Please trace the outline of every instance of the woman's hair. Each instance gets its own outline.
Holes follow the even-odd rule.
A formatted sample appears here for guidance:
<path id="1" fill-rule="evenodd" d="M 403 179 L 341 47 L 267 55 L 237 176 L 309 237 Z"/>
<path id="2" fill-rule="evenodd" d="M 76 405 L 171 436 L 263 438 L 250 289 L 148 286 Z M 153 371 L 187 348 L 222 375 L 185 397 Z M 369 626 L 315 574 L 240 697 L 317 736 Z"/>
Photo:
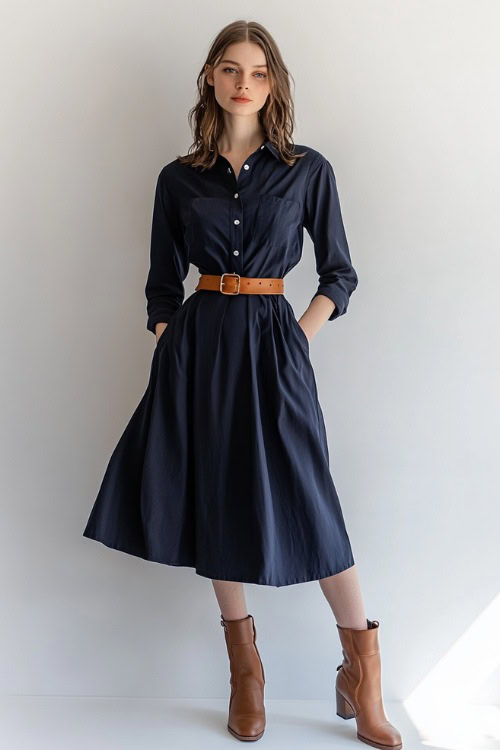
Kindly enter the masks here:
<path id="1" fill-rule="evenodd" d="M 251 21 L 237 20 L 224 27 L 217 35 L 210 48 L 204 65 L 197 78 L 198 102 L 189 112 L 188 119 L 194 140 L 186 156 L 176 156 L 183 163 L 189 164 L 193 167 L 211 168 L 219 156 L 217 143 L 224 129 L 223 112 L 215 97 L 214 86 L 207 83 L 206 75 L 218 65 L 227 47 L 231 44 L 246 41 L 256 43 L 263 49 L 266 59 L 270 90 L 265 104 L 258 113 L 259 120 L 267 138 L 278 150 L 282 159 L 291 167 L 302 154 L 294 153 L 293 148 L 292 134 L 294 126 L 294 107 L 290 89 L 290 78 L 294 80 L 285 65 L 277 45 L 270 33 L 259 23 Z"/>

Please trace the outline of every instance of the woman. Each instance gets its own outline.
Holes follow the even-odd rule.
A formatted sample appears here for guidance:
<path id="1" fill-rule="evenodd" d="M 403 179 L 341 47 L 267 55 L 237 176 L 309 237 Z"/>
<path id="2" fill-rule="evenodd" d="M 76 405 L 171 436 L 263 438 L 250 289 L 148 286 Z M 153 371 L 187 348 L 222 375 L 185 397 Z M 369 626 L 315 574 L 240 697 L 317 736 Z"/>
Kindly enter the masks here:
<path id="1" fill-rule="evenodd" d="M 344 657 L 336 676 L 337 715 L 356 719 L 359 739 L 377 748 L 402 748 L 401 737 L 385 716 L 381 697 L 378 621 L 367 621 L 348 534 L 330 471 L 326 432 L 308 345 L 321 326 L 345 313 L 358 278 L 350 260 L 333 170 L 327 159 L 315 149 L 291 144 L 294 116 L 287 69 L 272 36 L 257 22 L 236 21 L 223 29 L 214 40 L 198 80 L 199 100 L 189 116 L 195 139 L 191 153 L 165 165 L 158 176 L 154 201 L 149 272 L 146 287 L 148 327 L 157 339 L 148 386 L 112 455 L 83 535 L 125 552 L 167 565 L 188 566 L 212 580 L 221 613 L 231 672 L 228 730 L 240 740 L 258 740 L 265 730 L 264 671 L 257 645 L 255 623 L 245 604 L 244 582 L 278 587 L 317 579 L 336 619 Z M 283 278 L 301 259 L 304 226 L 313 240 L 319 286 L 299 322 L 284 294 Z M 185 301 L 183 283 L 192 262 L 202 274 L 195 291 Z"/>

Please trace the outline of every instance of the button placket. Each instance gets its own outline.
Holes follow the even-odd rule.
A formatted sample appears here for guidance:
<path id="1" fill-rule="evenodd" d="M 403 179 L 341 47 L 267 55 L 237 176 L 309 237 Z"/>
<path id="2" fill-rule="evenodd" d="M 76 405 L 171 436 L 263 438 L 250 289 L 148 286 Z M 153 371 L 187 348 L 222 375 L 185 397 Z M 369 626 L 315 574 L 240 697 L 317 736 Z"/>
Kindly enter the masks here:
<path id="1" fill-rule="evenodd" d="M 239 257 L 239 249 L 241 246 L 241 232 L 242 230 L 241 221 L 242 213 L 241 201 L 239 198 L 239 191 L 235 195 L 235 200 L 233 206 L 233 217 L 236 216 L 233 220 L 233 232 L 232 245 L 233 249 L 232 254 L 235 259 Z M 236 272 L 241 273 L 241 264 L 235 260 L 233 264 L 233 270 Z"/>
<path id="2" fill-rule="evenodd" d="M 240 193 L 237 189 L 233 194 L 234 199 L 238 202 L 231 209 L 231 215 L 233 231 L 231 235 L 232 253 L 233 258 L 241 258 L 242 243 L 243 235 L 243 226 L 242 226 L 243 212 Z M 239 183 L 240 178 L 250 171 L 250 164 L 246 162 L 243 166 L 237 179 L 234 173 L 231 166 L 227 166 L 227 174 L 234 174 L 234 181 L 237 188 Z M 233 271 L 242 274 L 242 261 L 233 261 Z M 263 144 L 260 149 L 264 148 Z"/>
<path id="3" fill-rule="evenodd" d="M 239 254 L 239 250 L 236 249 L 232 251 L 234 256 L 238 256 Z M 237 192 L 235 193 L 234 194 L 234 198 L 237 199 L 239 198 L 239 193 Z"/>
<path id="4" fill-rule="evenodd" d="M 243 213 L 241 199 L 239 190 L 237 190 L 232 194 L 235 201 L 231 209 L 231 216 L 233 229 L 231 238 L 233 262 L 232 271 L 241 273 L 240 253 L 242 242 L 242 225 Z M 249 165 L 245 163 L 243 167 L 246 173 L 249 169 Z M 237 188 L 240 177 L 234 177 Z M 232 169 L 229 166 L 228 172 L 233 173 Z M 239 261 L 235 261 L 237 257 Z"/>

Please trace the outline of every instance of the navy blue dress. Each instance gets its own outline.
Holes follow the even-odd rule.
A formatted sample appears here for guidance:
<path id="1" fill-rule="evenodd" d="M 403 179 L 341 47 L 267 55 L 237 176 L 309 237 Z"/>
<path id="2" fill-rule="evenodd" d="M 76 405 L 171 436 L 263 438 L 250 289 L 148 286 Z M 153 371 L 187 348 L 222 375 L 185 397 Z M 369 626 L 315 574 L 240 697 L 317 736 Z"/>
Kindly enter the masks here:
<path id="1" fill-rule="evenodd" d="M 148 331 L 154 332 L 156 323 L 169 322 L 154 350 L 147 388 L 112 453 L 83 535 L 107 546 L 160 564 L 193 567 L 197 574 L 208 578 L 280 586 L 329 577 L 355 564 L 339 500 L 329 468 L 327 437 L 306 337 L 285 294 L 241 294 L 233 296 L 210 290 L 198 290 L 185 299 L 183 283 L 192 262 L 202 274 L 235 272 L 243 276 L 284 277 L 301 259 L 304 226 L 313 241 L 319 283 L 314 295 L 324 294 L 336 303 L 330 321 L 345 313 L 358 279 L 351 262 L 332 165 L 319 151 L 295 144 L 295 153 L 306 153 L 292 166 L 287 165 L 268 139 L 248 157 L 237 178 L 228 160 L 220 155 L 210 169 L 192 168 L 176 159 L 163 167 L 157 179 L 152 220 L 150 267 L 146 285 Z"/>

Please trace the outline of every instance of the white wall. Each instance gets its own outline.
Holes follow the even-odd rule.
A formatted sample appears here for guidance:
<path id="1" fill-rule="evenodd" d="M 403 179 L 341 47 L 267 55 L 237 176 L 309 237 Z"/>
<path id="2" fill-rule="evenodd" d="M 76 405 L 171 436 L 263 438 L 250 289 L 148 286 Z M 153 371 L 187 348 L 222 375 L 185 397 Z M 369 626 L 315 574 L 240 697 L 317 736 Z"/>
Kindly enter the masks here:
<path id="1" fill-rule="evenodd" d="M 5 694 L 225 696 L 229 690 L 227 656 L 212 584 L 189 569 L 168 567 L 134 558 L 81 537 L 110 453 L 146 386 L 155 338 L 147 331 L 144 294 L 154 182 L 161 167 L 191 144 L 186 114 L 194 102 L 196 77 L 212 39 L 222 26 L 238 17 L 259 20 L 273 33 L 296 81 L 297 143 L 314 146 L 330 159 L 335 169 L 352 257 L 360 280 L 346 316 L 325 326 L 310 347 L 328 432 L 332 469 L 346 519 L 370 617 L 380 621 L 385 697 L 404 700 L 497 596 L 499 581 L 498 427 L 499 417 L 499 201 L 498 3 L 435 1 L 212 3 L 13 1 L 3 3 L 1 45 L 3 78 L 1 200 L 2 410 L 1 537 L 4 614 L 0 621 L 0 691 Z M 247 604 L 255 617 L 268 697 L 331 698 L 340 650 L 334 620 L 316 582 L 275 589 L 247 584 Z M 307 237 L 302 265 L 287 278 L 287 295 L 300 316 L 317 286 L 311 244 Z M 498 664 L 492 664 L 474 697 L 499 702 Z M 190 295 L 199 274 L 193 266 L 185 288 Z"/>

